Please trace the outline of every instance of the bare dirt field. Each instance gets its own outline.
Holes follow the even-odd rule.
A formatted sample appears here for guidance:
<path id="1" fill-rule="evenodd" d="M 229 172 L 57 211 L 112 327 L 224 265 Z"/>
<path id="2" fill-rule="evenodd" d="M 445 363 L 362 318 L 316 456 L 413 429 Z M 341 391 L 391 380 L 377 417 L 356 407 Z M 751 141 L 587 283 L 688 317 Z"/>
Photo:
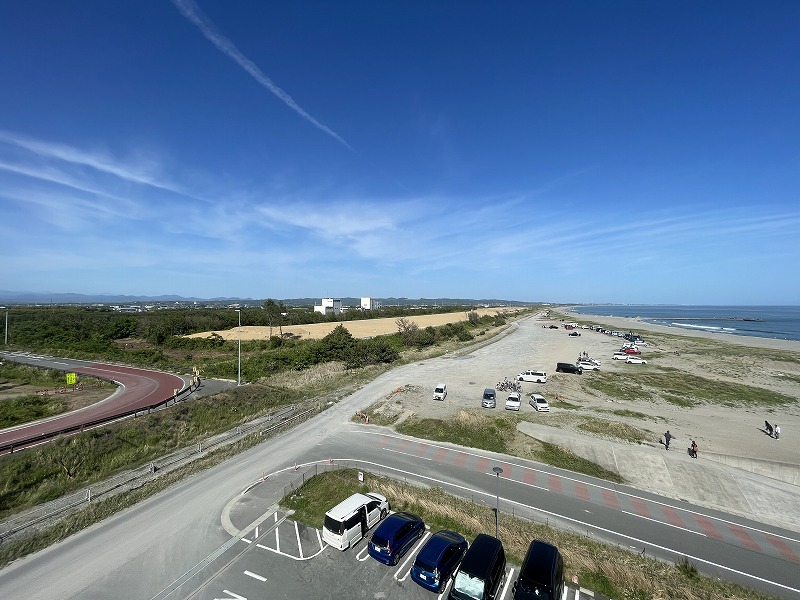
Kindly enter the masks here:
<path id="1" fill-rule="evenodd" d="M 398 332 L 396 318 L 371 319 L 301 325 L 282 326 L 283 334 L 291 334 L 301 339 L 321 339 L 327 335 L 336 327 L 341 324 L 356 338 L 366 338 Z M 236 328 L 211 332 L 204 332 L 190 335 L 186 337 L 207 337 L 214 332 L 227 340 L 237 340 L 240 333 L 242 340 L 264 340 L 269 338 L 271 328 L 260 326 L 242 326 L 240 331 Z M 465 312 L 450 313 L 412 316 L 406 318 L 414 322 L 421 328 L 468 320 Z M 479 308 L 474 311 L 481 316 L 501 314 L 511 309 L 505 308 Z M 272 327 L 272 335 L 278 335 L 278 327 Z"/>

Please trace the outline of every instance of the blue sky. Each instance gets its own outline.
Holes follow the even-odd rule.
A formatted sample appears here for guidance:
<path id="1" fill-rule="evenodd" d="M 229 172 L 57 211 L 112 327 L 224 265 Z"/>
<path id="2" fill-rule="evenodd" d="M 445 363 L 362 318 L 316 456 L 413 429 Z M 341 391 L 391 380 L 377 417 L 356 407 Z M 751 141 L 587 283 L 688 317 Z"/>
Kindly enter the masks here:
<path id="1" fill-rule="evenodd" d="M 260 298 L 371 296 L 500 298 L 525 301 L 742 304 L 800 304 L 800 35 L 800 1 L 550 2 L 295 2 L 184 0 L 49 1 L 0 2 L 0 289 L 19 291 Z"/>

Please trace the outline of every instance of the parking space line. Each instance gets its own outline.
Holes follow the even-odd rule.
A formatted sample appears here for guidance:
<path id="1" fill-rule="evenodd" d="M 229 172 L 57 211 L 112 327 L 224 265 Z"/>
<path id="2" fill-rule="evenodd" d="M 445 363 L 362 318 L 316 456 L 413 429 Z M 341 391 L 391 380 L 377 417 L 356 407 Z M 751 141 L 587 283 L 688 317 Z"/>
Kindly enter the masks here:
<path id="1" fill-rule="evenodd" d="M 512 579 L 513 579 L 514 568 L 511 568 L 508 573 L 503 591 L 500 597 L 502 599 L 501 600 L 506 597 L 505 596 Z"/>
<path id="2" fill-rule="evenodd" d="M 294 522 L 295 526 L 295 531 L 298 544 L 299 554 L 301 559 L 304 558 L 303 553 L 301 539 L 300 541 L 299 529 L 297 521 Z"/>
<path id="3" fill-rule="evenodd" d="M 317 529 L 315 530 L 318 538 L 318 540 L 320 547 L 321 550 L 324 549 L 323 542 L 319 529 Z"/>
<path id="4" fill-rule="evenodd" d="M 441 600 L 446 596 L 448 591 L 451 584 L 454 579 L 455 578 L 451 575 L 445 583 L 444 587 L 441 593 L 438 595 L 437 600 Z"/>
<path id="5" fill-rule="evenodd" d="M 397 581 L 402 582 L 404 581 L 410 572 L 411 568 L 410 568 L 401 579 L 398 579 L 398 574 L 403 571 L 410 560 L 414 557 L 416 553 L 431 534 L 428 530 L 417 544 L 409 553 L 409 555 L 400 568 L 395 572 L 394 577 Z"/>
<path id="6" fill-rule="evenodd" d="M 275 530 L 276 550 L 280 553 L 279 533 L 279 528 L 276 527 Z"/>
<path id="7" fill-rule="evenodd" d="M 302 558 L 288 554 L 261 544 L 257 544 L 257 547 L 291 559 L 297 561 L 306 561 L 314 558 L 323 552 L 327 546 L 322 548 L 314 554 Z"/>
<path id="8" fill-rule="evenodd" d="M 245 572 L 244 570 L 244 574 L 248 576 L 263 582 L 267 582 L 267 578 L 251 572 L 246 570 Z"/>
<path id="9" fill-rule="evenodd" d="M 367 545 L 356 555 L 356 559 L 360 562 L 366 561 L 369 556 L 365 553 L 367 553 L 368 549 Z M 364 558 L 360 558 L 362 554 L 365 554 Z"/>

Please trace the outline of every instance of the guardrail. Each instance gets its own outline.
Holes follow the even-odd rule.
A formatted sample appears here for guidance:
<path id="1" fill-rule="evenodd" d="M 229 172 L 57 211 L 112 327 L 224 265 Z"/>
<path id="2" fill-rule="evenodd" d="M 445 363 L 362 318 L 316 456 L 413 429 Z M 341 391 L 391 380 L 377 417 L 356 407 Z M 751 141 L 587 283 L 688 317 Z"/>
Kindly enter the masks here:
<path id="1" fill-rule="evenodd" d="M 297 407 L 292 405 L 274 414 L 254 421 L 245 425 L 164 457 L 159 461 L 153 461 L 138 468 L 100 482 L 91 488 L 81 490 L 10 518 L 0 524 L 0 544 L 31 528 L 61 516 L 73 509 L 103 497 L 109 497 L 124 490 L 138 487 L 157 477 L 157 473 L 164 473 L 197 459 L 210 450 L 232 444 L 251 434 L 265 435 L 304 418 L 317 410 L 309 409 L 291 416 L 286 415 L 295 411 Z M 275 423 L 276 418 L 281 421 Z"/>

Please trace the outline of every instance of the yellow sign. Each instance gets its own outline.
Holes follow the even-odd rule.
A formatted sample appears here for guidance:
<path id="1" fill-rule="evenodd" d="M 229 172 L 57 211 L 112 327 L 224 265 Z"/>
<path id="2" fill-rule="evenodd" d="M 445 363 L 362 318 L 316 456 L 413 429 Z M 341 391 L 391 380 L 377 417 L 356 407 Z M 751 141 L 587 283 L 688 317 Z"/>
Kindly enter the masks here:
<path id="1" fill-rule="evenodd" d="M 67 373 L 66 376 L 66 384 L 69 385 L 75 385 L 77 382 L 77 377 L 76 373 Z"/>

